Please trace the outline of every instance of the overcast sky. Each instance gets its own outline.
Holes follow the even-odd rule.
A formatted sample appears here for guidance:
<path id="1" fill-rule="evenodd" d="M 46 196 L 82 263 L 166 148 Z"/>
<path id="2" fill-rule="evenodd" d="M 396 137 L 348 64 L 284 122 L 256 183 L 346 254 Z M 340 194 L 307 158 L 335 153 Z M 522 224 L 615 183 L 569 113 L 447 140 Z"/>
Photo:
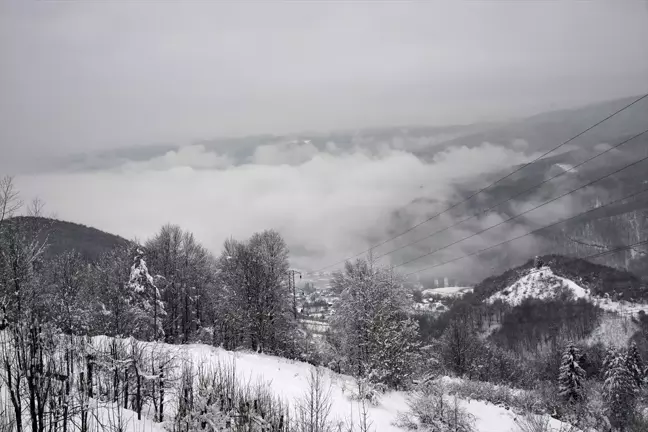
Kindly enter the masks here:
<path id="1" fill-rule="evenodd" d="M 648 7 L 644 1 L 547 2 L 533 1 L 326 2 L 220 1 L 56 1 L 4 0 L 0 1 L 0 143 L 13 151 L 89 149 L 157 142 L 183 142 L 218 136 L 407 124 L 444 124 L 512 116 L 644 92 L 648 79 Z"/>
<path id="2" fill-rule="evenodd" d="M 223 136 L 416 124 L 441 125 L 507 118 L 642 93 L 648 90 L 648 2 L 639 1 L 448 1 L 408 2 L 136 1 L 58 1 L 0 0 L 0 174 L 12 174 L 39 157 L 157 143 L 182 144 Z M 192 231 L 215 253 L 227 237 L 245 238 L 257 230 L 276 228 L 288 239 L 296 263 L 314 268 L 366 248 L 367 238 L 382 238 L 392 212 L 422 195 L 441 201 L 453 194 L 452 183 L 473 176 L 498 172 L 532 157 L 523 145 L 477 143 L 474 149 L 453 148 L 425 162 L 399 146 L 337 150 L 334 142 L 324 151 L 305 144 L 296 146 L 281 144 L 257 147 L 247 164 L 235 165 L 227 151 L 217 153 L 198 144 L 153 156 L 149 160 L 125 161 L 122 167 L 81 173 L 63 172 L 19 175 L 16 182 L 26 199 L 39 195 L 58 216 L 132 238 L 151 236 L 163 223 L 172 222 Z"/>

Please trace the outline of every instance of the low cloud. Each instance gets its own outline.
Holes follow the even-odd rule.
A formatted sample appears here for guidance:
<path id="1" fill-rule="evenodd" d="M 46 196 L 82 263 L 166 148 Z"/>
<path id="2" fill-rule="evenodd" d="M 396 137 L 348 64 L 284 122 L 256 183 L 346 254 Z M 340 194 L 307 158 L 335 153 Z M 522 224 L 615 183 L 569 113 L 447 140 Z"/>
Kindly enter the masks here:
<path id="1" fill-rule="evenodd" d="M 398 211 L 409 224 L 421 222 L 455 195 L 456 185 L 527 161 L 531 155 L 488 142 L 473 148 L 462 147 L 446 149 L 427 162 L 406 151 L 387 147 L 356 147 L 342 151 L 333 142 L 326 146 L 329 151 L 319 150 L 311 144 L 302 142 L 259 146 L 246 164 L 234 165 L 228 156 L 207 151 L 203 146 L 188 146 L 145 161 L 125 163 L 121 168 L 94 172 L 29 175 L 16 178 L 25 198 L 40 196 L 60 218 L 89 225 L 130 238 L 146 238 L 153 235 L 163 223 L 175 223 L 192 232 L 211 250 L 218 254 L 224 240 L 230 237 L 246 238 L 256 231 L 272 228 L 279 230 L 293 250 L 292 265 L 304 268 L 316 269 L 355 254 L 392 235 L 389 230 Z M 420 235 L 435 226 L 426 224 L 411 235 Z M 436 223 L 451 223 L 454 219 L 446 215 Z M 384 259 L 397 263 L 402 257 L 395 255 Z"/>
<path id="2" fill-rule="evenodd" d="M 282 164 L 297 165 L 302 164 L 310 160 L 319 153 L 318 149 L 309 141 L 299 141 L 296 140 L 277 144 L 266 145 L 262 145 L 256 148 L 251 158 L 251 163 L 265 165 L 284 165 Z"/>
<path id="3" fill-rule="evenodd" d="M 222 169 L 234 165 L 234 160 L 226 155 L 220 155 L 214 152 L 207 151 L 203 145 L 189 145 L 181 147 L 177 150 L 169 151 L 163 155 L 144 161 L 129 161 L 124 163 L 120 168 L 125 171 L 168 170 L 174 168 L 182 168 L 184 167 L 198 169 Z"/>

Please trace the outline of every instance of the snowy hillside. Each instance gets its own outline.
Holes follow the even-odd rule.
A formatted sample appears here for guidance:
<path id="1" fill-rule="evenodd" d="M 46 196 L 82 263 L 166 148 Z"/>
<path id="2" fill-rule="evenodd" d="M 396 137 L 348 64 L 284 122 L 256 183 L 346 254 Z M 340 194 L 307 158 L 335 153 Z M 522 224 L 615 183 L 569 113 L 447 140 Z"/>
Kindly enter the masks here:
<path id="1" fill-rule="evenodd" d="M 648 310 L 648 305 L 621 301 L 616 301 L 591 295 L 590 290 L 581 286 L 572 280 L 556 275 L 550 267 L 546 266 L 539 269 L 533 269 L 514 283 L 489 297 L 486 301 L 490 303 L 500 300 L 513 306 L 519 306 L 526 298 L 533 298 L 543 300 L 548 300 L 557 297 L 561 292 L 568 291 L 576 298 L 585 298 L 605 310 L 625 314 L 635 313 L 641 310 Z"/>
<path id="2" fill-rule="evenodd" d="M 165 351 L 172 356 L 192 363 L 194 367 L 217 367 L 217 365 L 235 365 L 237 375 L 241 380 L 252 383 L 264 383 L 276 395 L 292 405 L 308 391 L 308 377 L 313 365 L 262 354 L 226 351 L 212 346 L 196 344 L 183 346 L 162 344 L 144 343 L 147 348 L 159 352 Z M 325 369 L 325 383 L 331 385 L 332 406 L 331 415 L 335 423 L 348 421 L 352 417 L 357 421 L 359 410 L 359 403 L 353 398 L 357 391 L 357 384 L 354 378 Z M 474 418 L 477 432 L 516 432 L 518 429 L 515 412 L 482 401 L 470 400 L 459 401 Z M 369 416 L 375 432 L 399 432 L 407 430 L 394 424 L 399 412 L 408 411 L 407 393 L 392 391 L 380 396 L 376 405 L 369 407 Z M 165 430 L 164 425 L 144 419 L 137 421 L 130 410 L 123 410 L 122 414 L 129 426 L 128 430 L 133 432 L 143 430 L 154 432 Z M 168 407 L 167 418 L 170 418 L 175 405 L 172 394 L 165 403 Z M 108 344 L 110 338 L 98 337 L 93 339 L 96 345 Z M 143 415 L 150 419 L 153 414 L 145 409 Z M 552 421 L 557 425 L 561 422 Z M 104 406 L 103 411 L 109 410 Z"/>

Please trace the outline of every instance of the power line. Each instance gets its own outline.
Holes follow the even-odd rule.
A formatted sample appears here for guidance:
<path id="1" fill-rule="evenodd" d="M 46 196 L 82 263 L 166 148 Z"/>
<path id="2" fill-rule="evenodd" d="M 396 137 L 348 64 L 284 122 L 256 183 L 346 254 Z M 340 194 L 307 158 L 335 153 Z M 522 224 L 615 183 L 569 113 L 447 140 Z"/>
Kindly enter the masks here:
<path id="1" fill-rule="evenodd" d="M 558 200 L 575 192 L 591 185 L 597 182 L 610 177 L 616 174 L 640 163 L 648 159 L 648 156 L 640 159 L 614 171 L 587 183 L 576 188 L 568 192 L 562 194 L 543 203 L 491 226 L 468 236 L 442 247 L 428 253 L 395 266 L 394 268 L 400 267 L 440 251 L 481 234 L 517 218 Z"/>
<path id="2" fill-rule="evenodd" d="M 612 250 L 604 251 L 589 255 L 582 258 L 581 259 L 593 258 L 597 258 L 599 257 L 622 250 L 626 250 L 635 248 L 636 247 L 641 245 L 648 244 L 648 240 L 644 240 L 644 241 L 637 242 L 633 244 L 623 246 Z"/>
<path id="3" fill-rule="evenodd" d="M 407 276 L 429 270 L 476 255 L 517 240 L 555 226 L 564 223 L 600 209 L 634 197 L 644 193 L 648 192 L 648 188 L 647 188 L 640 191 L 618 199 L 601 206 L 592 208 L 584 212 L 582 212 L 568 218 L 562 219 L 558 221 L 515 237 L 496 244 L 462 256 L 418 270 L 406 274 L 405 276 Z M 631 245 L 627 247 L 633 247 L 637 245 Z"/>
<path id="4" fill-rule="evenodd" d="M 603 123 L 634 105 L 644 99 L 648 97 L 648 93 L 628 104 L 574 136 L 563 142 L 531 161 L 523 165 L 501 178 L 472 194 L 470 196 L 421 222 L 411 227 L 397 235 L 389 238 L 359 253 L 321 268 L 314 272 L 318 272 L 337 265 L 354 258 L 362 255 L 377 247 L 381 246 L 412 231 L 418 227 L 434 219 L 468 201 L 481 193 L 513 175 L 571 142 Z"/>
<path id="5" fill-rule="evenodd" d="M 648 159 L 648 156 L 643 158 L 624 167 L 579 187 L 543 203 L 530 209 L 509 218 L 489 227 L 468 236 L 425 254 L 392 267 L 396 268 L 403 266 L 448 248 L 464 241 L 477 236 L 517 218 L 558 200 L 579 190 L 581 190 L 601 180 L 602 180 L 640 163 Z"/>
<path id="6" fill-rule="evenodd" d="M 647 129 L 601 152 L 553 176 L 525 190 L 486 209 L 480 211 L 451 225 L 436 231 L 426 236 L 389 251 L 380 255 L 375 259 L 380 259 L 381 258 L 430 238 L 436 235 L 446 231 L 462 223 L 472 219 L 490 211 L 516 198 L 529 192 L 534 189 L 538 188 L 552 180 L 578 168 L 583 165 L 607 153 L 648 132 L 648 129 Z"/>

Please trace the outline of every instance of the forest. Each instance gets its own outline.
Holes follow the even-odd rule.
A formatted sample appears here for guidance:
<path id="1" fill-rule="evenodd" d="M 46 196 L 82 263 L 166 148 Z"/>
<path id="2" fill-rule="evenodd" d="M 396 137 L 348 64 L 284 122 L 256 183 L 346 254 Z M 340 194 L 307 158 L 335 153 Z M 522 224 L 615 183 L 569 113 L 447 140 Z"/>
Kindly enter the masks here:
<path id="1" fill-rule="evenodd" d="M 106 430 L 91 419 L 101 417 L 89 401 L 100 400 L 136 413 L 139 419 L 146 413 L 170 430 L 264 430 L 325 432 L 382 430 L 360 414 L 359 422 L 334 425 L 325 413 L 327 404 L 320 371 L 322 367 L 357 378 L 356 398 L 369 406 L 389 391 L 407 392 L 410 410 L 402 415 L 398 424 L 406 430 L 423 426 L 431 431 L 473 431 L 469 414 L 444 403 L 446 393 L 503 404 L 524 413 L 550 416 L 581 430 L 645 431 L 648 423 L 640 412 L 646 397 L 646 371 L 642 358 L 648 357 L 648 328 L 646 315 L 614 316 L 586 300 L 573 298 L 568 291 L 551 300 L 528 299 L 518 306 L 483 301 L 537 263 L 488 279 L 450 305 L 450 310 L 438 317 L 414 313 L 403 276 L 369 257 L 347 262 L 331 279 L 332 289 L 339 294 L 326 335 L 315 335 L 302 325 L 289 279 L 289 249 L 277 230 L 258 231 L 247 239 L 227 239 L 219 255 L 213 255 L 191 233 L 175 225 L 165 225 L 149 240 L 118 245 L 90 260 L 74 250 L 48 255 L 48 234 L 33 231 L 28 218 L 14 217 L 23 206 L 10 178 L 4 178 L 0 192 L 0 271 L 1 385 L 5 395 L 2 428 L 13 431 Z M 231 366 L 221 364 L 208 370 L 160 348 L 162 344 L 179 345 L 198 344 L 306 362 L 319 368 L 309 377 L 310 396 L 289 406 L 265 389 L 239 383 Z M 637 302 L 645 301 L 643 282 L 630 274 L 588 263 L 566 262 L 560 257 L 543 258 L 598 293 L 620 286 Z M 623 320 L 631 335 L 626 346 L 612 346 L 592 339 L 595 330 L 611 320 Z M 462 379 L 447 386 L 441 383 L 445 375 Z"/>

